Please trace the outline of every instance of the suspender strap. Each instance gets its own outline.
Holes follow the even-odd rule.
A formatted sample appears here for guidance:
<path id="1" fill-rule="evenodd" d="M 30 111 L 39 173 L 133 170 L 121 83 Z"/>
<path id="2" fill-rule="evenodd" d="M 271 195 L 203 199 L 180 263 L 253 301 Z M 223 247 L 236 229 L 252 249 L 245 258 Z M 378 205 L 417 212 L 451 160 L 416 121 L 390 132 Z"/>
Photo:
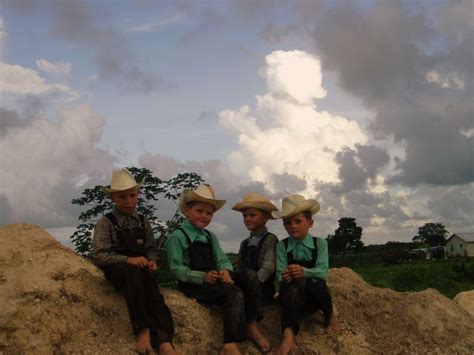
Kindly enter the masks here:
<path id="1" fill-rule="evenodd" d="M 208 230 L 204 229 L 205 235 L 210 245 L 212 245 L 212 238 L 210 232 Z M 192 243 L 193 242 L 190 237 L 185 231 L 182 227 L 180 227 L 176 229 L 180 231 L 183 233 L 190 243 Z"/>
<path id="2" fill-rule="evenodd" d="M 311 238 L 313 239 L 314 248 L 312 250 L 312 257 L 311 261 L 314 265 L 316 262 L 318 253 L 317 244 L 317 238 L 315 237 Z M 283 241 L 283 242 L 285 246 L 285 252 L 288 248 L 289 238 L 285 238 Z M 288 253 L 287 251 L 287 259 L 289 259 L 288 257 L 291 256 L 291 260 L 292 259 L 294 260 L 292 256 L 289 251 Z"/>

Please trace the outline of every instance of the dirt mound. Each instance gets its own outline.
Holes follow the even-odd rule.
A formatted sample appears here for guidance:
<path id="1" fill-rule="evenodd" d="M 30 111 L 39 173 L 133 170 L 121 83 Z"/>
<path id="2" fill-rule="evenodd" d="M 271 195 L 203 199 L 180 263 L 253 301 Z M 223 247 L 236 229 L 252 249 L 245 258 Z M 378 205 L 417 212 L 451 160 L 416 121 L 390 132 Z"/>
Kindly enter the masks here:
<path id="1" fill-rule="evenodd" d="M 124 301 L 104 279 L 99 269 L 70 250 L 63 247 L 41 228 L 32 225 L 20 224 L 0 227 L 0 354 L 52 354 L 70 353 L 93 354 L 100 353 L 133 354 L 134 341 Z M 454 302 L 432 289 L 416 293 L 401 293 L 369 286 L 357 274 L 346 268 L 330 270 L 330 285 L 342 328 L 342 333 L 338 336 L 323 334 L 321 315 L 313 316 L 303 322 L 301 332 L 298 336 L 300 354 L 335 354 L 409 353 L 470 354 L 474 353 L 474 317 Z M 173 290 L 164 290 L 166 300 L 172 311 L 176 329 L 175 345 L 186 354 L 206 354 L 215 352 L 220 347 L 222 339 L 222 323 L 218 309 L 205 307 Z M 278 344 L 280 332 L 278 306 L 271 306 L 266 309 L 266 315 L 261 329 L 271 340 L 274 347 Z M 258 354 L 252 343 L 244 342 L 241 347 L 244 354 Z"/>

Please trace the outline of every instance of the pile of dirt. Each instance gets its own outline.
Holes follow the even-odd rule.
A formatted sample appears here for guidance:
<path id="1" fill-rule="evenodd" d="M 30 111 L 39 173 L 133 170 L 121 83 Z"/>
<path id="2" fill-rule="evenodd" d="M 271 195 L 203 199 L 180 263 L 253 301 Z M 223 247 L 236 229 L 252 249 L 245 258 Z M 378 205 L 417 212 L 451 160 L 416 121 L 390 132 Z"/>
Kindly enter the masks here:
<path id="1" fill-rule="evenodd" d="M 63 246 L 41 228 L 31 225 L 19 224 L 2 226 L 0 232 L 0 353 L 43 354 L 79 353 L 84 354 L 133 354 L 134 342 L 124 301 L 105 280 L 99 269 L 89 262 Z M 298 339 L 300 354 L 335 354 L 409 353 L 413 354 L 440 353 L 474 354 L 474 317 L 459 305 L 432 289 L 414 293 L 400 293 L 390 290 L 373 287 L 364 282 L 360 276 L 347 268 L 330 269 L 330 286 L 343 331 L 338 335 L 328 335 L 323 332 L 320 314 L 304 319 Z M 184 354 L 215 353 L 222 344 L 222 322 L 218 308 L 205 307 L 173 290 L 164 290 L 165 299 L 171 309 L 176 329 L 175 344 Z M 269 337 L 275 348 L 278 344 L 280 335 L 278 306 L 268 306 L 261 327 L 263 333 Z M 244 354 L 259 354 L 251 342 L 244 342 L 240 348 Z"/>

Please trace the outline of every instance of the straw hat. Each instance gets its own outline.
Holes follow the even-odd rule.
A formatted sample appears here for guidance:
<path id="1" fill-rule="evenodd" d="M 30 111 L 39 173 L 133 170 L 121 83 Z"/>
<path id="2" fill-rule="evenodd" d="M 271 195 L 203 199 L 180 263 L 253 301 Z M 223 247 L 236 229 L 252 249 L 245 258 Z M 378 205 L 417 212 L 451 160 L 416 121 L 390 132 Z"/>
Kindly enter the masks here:
<path id="1" fill-rule="evenodd" d="M 315 200 L 311 199 L 305 199 L 302 195 L 295 194 L 284 197 L 282 201 L 282 211 L 273 211 L 271 215 L 275 218 L 287 218 L 302 212 L 306 211 L 310 211 L 312 215 L 316 214 L 320 209 L 319 203 Z"/>
<path id="2" fill-rule="evenodd" d="M 241 212 L 248 208 L 254 208 L 270 213 L 273 211 L 277 211 L 278 209 L 272 202 L 263 196 L 256 193 L 248 193 L 237 203 L 232 207 L 233 210 Z"/>
<path id="3" fill-rule="evenodd" d="M 136 181 L 132 174 L 125 168 L 121 169 L 113 172 L 111 183 L 110 187 L 105 187 L 104 190 L 105 192 L 110 193 L 122 191 L 137 187 L 140 187 L 140 184 L 136 182 Z"/>
<path id="4" fill-rule="evenodd" d="M 199 185 L 195 190 L 189 190 L 187 189 L 182 192 L 180 196 L 179 206 L 181 211 L 184 212 L 184 209 L 187 204 L 194 201 L 198 202 L 202 202 L 210 204 L 214 207 L 216 211 L 224 205 L 226 201 L 224 200 L 218 200 L 216 199 L 214 191 L 211 186 L 206 184 Z"/>

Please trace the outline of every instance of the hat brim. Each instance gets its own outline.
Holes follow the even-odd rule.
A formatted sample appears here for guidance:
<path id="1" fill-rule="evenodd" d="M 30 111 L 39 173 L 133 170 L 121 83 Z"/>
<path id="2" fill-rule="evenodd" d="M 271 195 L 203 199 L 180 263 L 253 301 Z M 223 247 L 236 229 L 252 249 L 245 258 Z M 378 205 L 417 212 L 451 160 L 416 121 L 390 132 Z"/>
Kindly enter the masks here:
<path id="1" fill-rule="evenodd" d="M 216 212 L 218 210 L 225 204 L 226 200 L 209 199 L 196 194 L 194 191 L 190 190 L 186 191 L 186 190 L 181 193 L 179 205 L 181 212 L 184 212 L 184 209 L 188 203 L 193 202 L 201 202 L 209 204 L 213 206 Z"/>
<path id="2" fill-rule="evenodd" d="M 310 211 L 312 215 L 316 214 L 320 210 L 320 206 L 318 202 L 317 201 L 312 199 L 308 199 L 303 202 L 297 206 L 293 209 L 288 210 L 284 211 L 275 211 L 271 212 L 272 217 L 275 219 L 284 218 L 288 218 L 297 214 L 301 212 L 308 211 Z"/>
<path id="3" fill-rule="evenodd" d="M 108 187 L 104 187 L 103 190 L 104 192 L 109 193 L 120 192 L 129 190 L 135 188 L 140 188 L 142 184 L 143 183 L 138 183 L 129 187 L 119 188 L 121 189 L 115 189 Z"/>
<path id="4" fill-rule="evenodd" d="M 274 211 L 278 211 L 278 208 L 270 202 L 258 201 L 242 201 L 244 202 L 239 202 L 235 204 L 231 209 L 239 212 L 243 212 L 246 209 L 250 208 L 254 208 L 268 213 L 270 214 Z"/>

